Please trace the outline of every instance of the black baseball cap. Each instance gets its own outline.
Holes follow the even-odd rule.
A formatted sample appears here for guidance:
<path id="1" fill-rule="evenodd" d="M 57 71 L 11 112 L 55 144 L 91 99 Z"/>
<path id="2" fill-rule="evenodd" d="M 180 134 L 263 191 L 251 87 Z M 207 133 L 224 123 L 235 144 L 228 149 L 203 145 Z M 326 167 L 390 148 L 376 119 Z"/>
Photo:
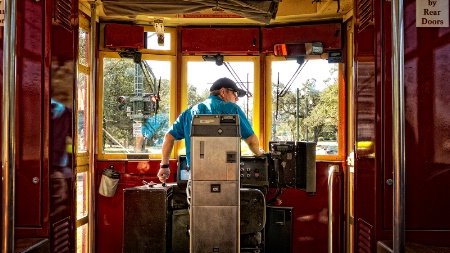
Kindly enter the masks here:
<path id="1" fill-rule="evenodd" d="M 228 78 L 224 77 L 215 81 L 212 85 L 210 89 L 210 91 L 219 90 L 222 88 L 231 89 L 234 91 L 238 92 L 238 97 L 242 97 L 246 95 L 246 91 L 237 87 L 236 83 L 232 80 Z"/>

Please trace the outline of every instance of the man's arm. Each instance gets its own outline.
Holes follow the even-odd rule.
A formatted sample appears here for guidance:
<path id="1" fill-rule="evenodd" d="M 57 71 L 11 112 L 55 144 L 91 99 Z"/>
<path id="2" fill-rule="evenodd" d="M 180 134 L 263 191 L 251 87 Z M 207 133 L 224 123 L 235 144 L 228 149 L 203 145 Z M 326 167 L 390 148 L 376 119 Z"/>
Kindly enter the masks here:
<path id="1" fill-rule="evenodd" d="M 161 165 L 168 165 L 170 156 L 171 153 L 174 145 L 175 139 L 170 133 L 166 133 L 164 137 L 164 139 L 162 147 L 162 154 Z M 160 169 L 157 175 L 159 179 L 161 182 L 165 182 L 169 176 L 170 174 L 170 170 L 167 166 L 167 168 L 160 168 Z"/>
<path id="2" fill-rule="evenodd" d="M 257 156 L 262 156 L 264 153 L 264 151 L 261 147 L 260 149 L 258 137 L 254 134 L 253 134 L 244 140 L 247 144 L 252 152 Z"/>
<path id="3" fill-rule="evenodd" d="M 172 151 L 174 145 L 175 139 L 170 133 L 166 133 L 164 137 L 164 140 L 162 146 L 162 155 L 161 164 L 167 164 L 169 163 L 170 155 Z"/>

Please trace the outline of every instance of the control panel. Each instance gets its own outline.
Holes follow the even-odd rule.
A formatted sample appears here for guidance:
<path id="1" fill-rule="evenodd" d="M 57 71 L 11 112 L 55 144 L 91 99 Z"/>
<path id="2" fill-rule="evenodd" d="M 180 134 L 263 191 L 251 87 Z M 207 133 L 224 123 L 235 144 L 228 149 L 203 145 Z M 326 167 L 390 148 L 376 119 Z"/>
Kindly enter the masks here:
<path id="1" fill-rule="evenodd" d="M 276 186 L 286 188 L 291 188 L 295 187 L 296 173 L 296 149 L 295 142 L 291 141 L 285 142 L 269 142 L 270 152 L 271 150 L 271 156 L 273 163 L 271 174 L 275 177 L 271 182 L 271 186 Z"/>
<path id="2" fill-rule="evenodd" d="M 264 187 L 269 185 L 268 180 L 268 158 L 265 156 L 258 157 L 252 156 L 240 156 L 240 175 L 241 187 Z"/>

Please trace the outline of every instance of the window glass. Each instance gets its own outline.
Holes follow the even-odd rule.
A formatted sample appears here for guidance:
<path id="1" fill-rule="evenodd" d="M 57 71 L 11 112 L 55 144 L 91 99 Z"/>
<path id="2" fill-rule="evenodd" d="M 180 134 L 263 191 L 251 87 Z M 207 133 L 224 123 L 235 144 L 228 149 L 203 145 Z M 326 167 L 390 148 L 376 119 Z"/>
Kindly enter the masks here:
<path id="1" fill-rule="evenodd" d="M 187 102 L 189 107 L 205 100 L 210 94 L 210 88 L 214 81 L 220 78 L 225 77 L 229 78 L 235 81 L 240 88 L 248 91 L 246 96 L 238 98 L 237 103 L 247 116 L 248 119 L 251 124 L 253 123 L 253 113 L 254 87 L 255 83 L 254 78 L 255 73 L 253 61 L 241 61 L 225 59 L 222 65 L 217 65 L 215 61 L 188 61 L 187 68 L 188 97 Z M 242 141 L 241 146 L 241 151 L 243 155 L 250 155 L 252 154 L 246 143 Z"/>
<path id="2" fill-rule="evenodd" d="M 77 243 L 76 241 L 77 253 L 87 253 L 89 244 L 88 243 L 89 236 L 88 235 L 88 224 L 85 224 L 77 228 L 77 232 L 76 237 Z"/>
<path id="3" fill-rule="evenodd" d="M 139 64 L 134 63 L 133 59 L 123 58 L 103 58 L 103 132 L 102 149 L 104 154 L 112 153 L 121 154 L 139 153 L 152 154 L 160 154 L 164 135 L 168 128 L 169 118 L 169 99 L 171 62 L 163 60 L 142 60 Z"/>
<path id="4" fill-rule="evenodd" d="M 87 120 L 87 115 L 86 111 L 87 105 L 87 85 L 89 76 L 79 71 L 78 78 L 77 93 L 77 145 L 78 153 L 85 152 L 87 151 L 87 126 L 85 123 Z"/>
<path id="5" fill-rule="evenodd" d="M 297 63 L 297 60 L 281 60 L 272 62 L 272 141 L 307 141 L 316 143 L 316 155 L 338 155 L 338 110 L 339 106 L 338 81 L 338 64 L 331 64 L 324 60 L 307 60 L 303 63 Z"/>
<path id="6" fill-rule="evenodd" d="M 158 40 L 158 37 L 156 32 L 145 32 L 145 48 L 147 49 L 160 50 L 170 50 L 171 48 L 171 34 L 169 33 L 164 33 L 164 39 L 162 43 L 161 44 L 161 40 Z"/>
<path id="7" fill-rule="evenodd" d="M 76 185 L 77 189 L 77 193 L 76 204 L 77 202 L 76 211 L 76 215 L 77 219 L 80 219 L 86 216 L 87 216 L 88 206 L 88 192 L 87 188 L 88 182 L 88 176 L 87 172 L 80 172 L 82 173 L 77 173 L 77 180 Z"/>
<path id="8" fill-rule="evenodd" d="M 254 79 L 254 62 L 226 62 L 222 65 L 218 66 L 213 62 L 203 61 L 205 62 L 188 62 L 188 107 L 189 107 L 203 101 L 209 96 L 210 90 L 209 90 L 214 81 L 222 77 L 226 77 L 234 80 L 241 89 L 247 90 L 249 94 L 243 97 L 240 97 L 237 103 L 247 115 L 250 122 L 252 121 L 253 113 L 252 107 L 253 101 Z"/>
<path id="9" fill-rule="evenodd" d="M 89 165 L 89 154 L 88 152 L 89 140 L 88 136 L 93 136 L 92 131 L 94 130 L 89 127 L 88 115 L 90 103 L 89 102 L 90 73 L 89 62 L 90 62 L 89 47 L 90 21 L 83 15 L 79 15 L 79 20 L 80 24 L 78 38 L 78 57 L 76 90 L 75 119 L 74 129 L 75 135 L 75 148 L 74 150 L 76 158 L 75 168 L 77 177 L 75 183 L 76 205 L 75 209 L 76 221 L 76 252 L 81 253 L 88 252 L 89 240 L 88 233 L 89 221 L 88 217 L 90 198 L 89 193 L 91 189 L 89 182 L 89 176 L 90 170 L 94 167 Z"/>
<path id="10" fill-rule="evenodd" d="M 88 62 L 89 50 L 88 44 L 89 38 L 89 33 L 82 28 L 80 28 L 79 31 L 79 64 L 81 64 L 85 66 L 88 66 Z"/>

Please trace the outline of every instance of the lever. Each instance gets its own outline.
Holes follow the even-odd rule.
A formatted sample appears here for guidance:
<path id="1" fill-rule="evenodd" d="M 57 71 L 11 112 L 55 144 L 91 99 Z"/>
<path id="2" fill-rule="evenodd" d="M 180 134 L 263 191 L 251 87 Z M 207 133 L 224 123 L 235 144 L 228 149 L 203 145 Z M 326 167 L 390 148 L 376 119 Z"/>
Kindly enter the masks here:
<path id="1" fill-rule="evenodd" d="M 148 187 L 152 188 L 152 187 L 156 184 L 152 182 L 150 183 L 146 182 L 148 181 L 142 180 L 142 183 Z"/>

